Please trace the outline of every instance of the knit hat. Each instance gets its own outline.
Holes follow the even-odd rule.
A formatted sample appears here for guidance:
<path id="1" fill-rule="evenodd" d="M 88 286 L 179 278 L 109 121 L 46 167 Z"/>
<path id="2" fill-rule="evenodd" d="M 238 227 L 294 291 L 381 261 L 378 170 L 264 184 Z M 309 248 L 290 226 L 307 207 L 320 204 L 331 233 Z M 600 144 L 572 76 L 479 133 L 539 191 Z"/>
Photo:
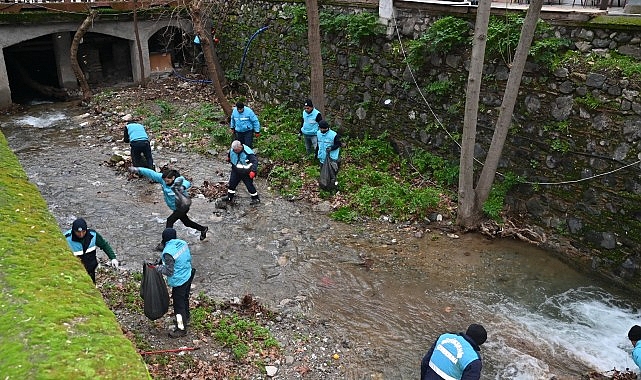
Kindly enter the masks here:
<path id="1" fill-rule="evenodd" d="M 326 120 L 322 120 L 318 122 L 318 125 L 320 129 L 329 129 L 329 125 Z"/>
<path id="2" fill-rule="evenodd" d="M 87 226 L 86 222 L 83 218 L 79 218 L 75 220 L 72 225 L 72 230 L 75 231 L 85 231 L 87 230 Z"/>
<path id="3" fill-rule="evenodd" d="M 244 103 L 239 101 L 239 102 L 236 103 L 236 107 L 237 109 L 241 109 L 244 108 Z"/>
<path id="4" fill-rule="evenodd" d="M 165 228 L 162 234 L 162 241 L 166 243 L 167 242 L 177 237 L 176 230 L 172 228 Z"/>
<path id="5" fill-rule="evenodd" d="M 311 100 L 309 99 L 307 99 L 304 104 L 304 107 L 313 107 L 313 104 Z"/>
<path id="6" fill-rule="evenodd" d="M 628 338 L 632 341 L 640 341 L 641 339 L 641 326 L 637 325 L 635 325 L 629 330 L 628 334 Z"/>
<path id="7" fill-rule="evenodd" d="M 466 333 L 465 334 L 474 340 L 475 343 L 480 346 L 481 345 L 487 340 L 487 333 L 485 329 L 482 325 L 478 324 L 471 324 L 467 329 Z"/>

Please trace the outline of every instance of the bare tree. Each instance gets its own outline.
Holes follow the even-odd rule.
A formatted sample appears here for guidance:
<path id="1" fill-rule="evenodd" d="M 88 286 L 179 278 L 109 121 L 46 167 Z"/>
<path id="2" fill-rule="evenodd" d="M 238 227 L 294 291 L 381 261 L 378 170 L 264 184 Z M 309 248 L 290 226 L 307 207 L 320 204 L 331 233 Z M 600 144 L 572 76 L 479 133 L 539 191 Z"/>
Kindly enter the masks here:
<path id="1" fill-rule="evenodd" d="M 79 65 L 77 57 L 78 48 L 81 41 L 87 30 L 92 24 L 98 13 L 96 10 L 91 10 L 76 32 L 72 41 L 70 52 L 70 57 L 72 69 L 80 85 L 83 95 L 83 101 L 87 101 L 92 97 L 92 93 L 86 78 Z"/>
<path id="2" fill-rule="evenodd" d="M 137 48 L 139 60 L 141 79 L 140 83 L 145 88 L 147 81 L 144 70 L 145 70 L 141 43 L 139 33 L 137 15 L 137 0 L 133 0 L 133 17 L 134 31 Z"/>
<path id="3" fill-rule="evenodd" d="M 320 25 L 318 4 L 318 0 L 305 0 L 308 25 L 308 37 L 310 65 L 311 70 L 310 77 L 311 97 L 315 106 L 320 112 L 324 114 L 324 79 L 323 66 L 321 52 Z"/>
<path id="4" fill-rule="evenodd" d="M 192 20 L 194 31 L 199 37 L 205 60 L 208 69 L 208 73 L 213 85 L 218 102 L 228 118 L 231 116 L 232 108 L 224 93 L 220 78 L 223 76 L 218 71 L 217 61 L 212 44 L 212 40 L 208 37 L 205 20 L 203 0 L 196 0 L 188 3 L 189 11 Z"/>
<path id="5" fill-rule="evenodd" d="M 513 112 L 517 97 L 521 79 L 542 6 L 543 0 L 532 0 L 522 27 L 520 39 L 511 67 L 492 141 L 481 173 L 475 188 L 474 185 L 474 149 L 476 138 L 476 124 L 478 113 L 478 106 L 485 50 L 491 5 L 491 0 L 481 0 L 478 7 L 466 97 L 465 111 L 460 163 L 457 224 L 466 229 L 477 229 L 483 217 L 482 204 L 487 200 L 495 178 L 495 174 L 511 122 Z"/>

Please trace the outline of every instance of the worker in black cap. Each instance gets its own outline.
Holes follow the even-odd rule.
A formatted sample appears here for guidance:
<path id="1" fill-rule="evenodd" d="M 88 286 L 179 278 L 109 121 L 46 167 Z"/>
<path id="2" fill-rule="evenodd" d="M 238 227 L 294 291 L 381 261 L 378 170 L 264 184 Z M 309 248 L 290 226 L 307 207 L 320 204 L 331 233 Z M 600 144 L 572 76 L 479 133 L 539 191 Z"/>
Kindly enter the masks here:
<path id="1" fill-rule="evenodd" d="M 318 146 L 317 133 L 319 129 L 319 122 L 323 119 L 321 114 L 314 106 L 311 100 L 307 99 L 304 104 L 301 121 L 301 127 L 298 135 L 304 139 L 305 146 L 307 155 L 314 155 Z"/>
<path id="2" fill-rule="evenodd" d="M 432 346 L 423 359 L 421 365 L 421 380 L 465 379 L 466 380 L 479 380 L 481 376 L 482 362 L 480 354 L 480 346 L 487 340 L 487 333 L 484 327 L 479 324 L 470 324 L 465 333 L 446 333 L 441 335 Z"/>
<path id="3" fill-rule="evenodd" d="M 635 325 L 628 331 L 628 336 L 634 348 L 631 354 L 634 362 L 641 369 L 641 326 Z"/>
<path id="4" fill-rule="evenodd" d="M 88 229 L 86 221 L 82 218 L 78 218 L 73 223 L 71 229 L 65 232 L 65 237 L 74 255 L 80 259 L 95 285 L 96 282 L 95 277 L 98 264 L 96 253 L 97 247 L 103 250 L 109 258 L 109 264 L 115 268 L 119 267 L 119 263 L 113 250 L 109 244 L 99 233 L 92 229 Z"/>

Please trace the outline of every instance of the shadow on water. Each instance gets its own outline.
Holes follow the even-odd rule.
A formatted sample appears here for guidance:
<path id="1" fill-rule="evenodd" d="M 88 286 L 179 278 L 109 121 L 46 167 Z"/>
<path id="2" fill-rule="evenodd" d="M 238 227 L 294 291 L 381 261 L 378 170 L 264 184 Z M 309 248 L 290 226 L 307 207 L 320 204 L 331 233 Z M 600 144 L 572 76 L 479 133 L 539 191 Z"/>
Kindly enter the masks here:
<path id="1" fill-rule="evenodd" d="M 214 204 L 199 196 L 194 199 L 190 216 L 211 229 L 207 240 L 199 242 L 197 232 L 176 223 L 179 236 L 190 243 L 198 273 L 194 281 L 194 290 L 219 298 L 237 297 L 250 292 L 275 309 L 314 314 L 331 326 L 342 344 L 329 350 L 353 352 L 344 364 L 349 378 L 417 379 L 422 356 L 442 331 L 461 331 L 471 322 L 484 323 L 490 335 L 482 351 L 485 360 L 484 379 L 571 379 L 591 370 L 605 371 L 632 367 L 626 333 L 630 326 L 639 322 L 637 298 L 575 270 L 545 251 L 514 241 L 489 241 L 477 235 L 465 235 L 455 239 L 433 232 L 420 237 L 387 225 L 346 225 L 333 222 L 307 205 L 289 202 L 265 191 L 268 186 L 262 179 L 257 183 L 264 204 L 256 208 L 249 207 L 249 196 L 241 190 L 238 205 L 226 210 L 215 209 Z M 126 269 L 139 271 L 140 263 L 157 255 L 154 251 L 169 212 L 162 199 L 159 185 L 140 179 L 132 179 L 105 163 L 114 152 L 127 152 L 128 146 L 120 141 L 120 130 L 85 124 L 91 117 L 74 115 L 72 109 L 59 104 L 34 107 L 24 115 L 1 118 L 2 131 L 31 179 L 38 186 L 63 231 L 67 229 L 75 218 L 82 216 L 111 243 Z M 204 181 L 227 181 L 214 173 L 228 171 L 223 160 L 157 149 L 154 153 L 156 163 L 169 162 L 200 187 Z"/>

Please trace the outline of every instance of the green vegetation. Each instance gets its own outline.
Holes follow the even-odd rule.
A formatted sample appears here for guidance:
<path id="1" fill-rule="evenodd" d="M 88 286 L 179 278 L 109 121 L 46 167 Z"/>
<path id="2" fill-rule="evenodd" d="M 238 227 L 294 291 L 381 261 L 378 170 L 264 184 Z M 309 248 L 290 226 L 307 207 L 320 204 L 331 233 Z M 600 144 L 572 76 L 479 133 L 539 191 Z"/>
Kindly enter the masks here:
<path id="1" fill-rule="evenodd" d="M 454 89 L 453 82 L 447 79 L 445 80 L 441 80 L 430 82 L 425 89 L 426 93 L 439 97 L 443 97 L 450 96 Z"/>
<path id="2" fill-rule="evenodd" d="M 435 21 L 431 26 L 419 39 L 409 42 L 407 60 L 410 65 L 415 68 L 420 68 L 425 62 L 426 57 L 433 53 L 447 54 L 457 48 L 471 44 L 471 35 L 472 29 L 470 24 L 466 20 L 452 16 L 448 16 Z"/>
<path id="3" fill-rule="evenodd" d="M 378 17 L 375 13 L 363 12 L 354 14 L 334 13 L 320 12 L 320 28 L 322 33 L 336 35 L 344 33 L 347 40 L 350 44 L 356 45 L 361 43 L 368 38 L 384 34 L 385 29 L 378 21 Z"/>
<path id="4" fill-rule="evenodd" d="M 581 97 L 575 97 L 574 99 L 576 103 L 585 107 L 590 110 L 594 110 L 598 108 L 601 104 L 601 101 L 594 96 L 593 94 L 589 93 L 587 93 L 587 94 Z"/>
<path id="5" fill-rule="evenodd" d="M 2 162 L 0 188 L 0 280 L 2 315 L 0 322 L 0 348 L 2 355 L 0 370 L 4 378 L 21 379 L 63 379 L 80 378 L 121 379 L 125 378 L 138 379 L 150 378 L 146 368 L 130 341 L 125 338 L 113 313 L 107 308 L 81 263 L 71 254 L 56 222 L 34 184 L 30 183 L 14 154 L 9 150 L 5 137 L 0 133 L 0 158 Z"/>
<path id="6" fill-rule="evenodd" d="M 486 215 L 497 222 L 502 223 L 502 212 L 504 208 L 505 196 L 512 187 L 523 182 L 523 179 L 511 173 L 508 173 L 504 176 L 502 181 L 496 180 L 493 185 L 487 200 L 483 205 L 483 210 Z"/>
<path id="7" fill-rule="evenodd" d="M 355 45 L 359 44 L 368 38 L 374 37 L 385 33 L 385 29 L 378 21 L 378 17 L 375 13 L 365 12 L 350 14 L 321 11 L 319 15 L 320 21 L 320 30 L 322 34 L 340 35 L 345 36 L 346 41 L 350 44 Z M 292 31 L 297 35 L 302 36 L 306 34 L 308 26 L 307 21 L 307 13 L 304 5 L 294 5 L 286 7 L 285 11 L 291 18 L 289 25 Z"/>
<path id="8" fill-rule="evenodd" d="M 426 57 L 433 53 L 447 54 L 458 48 L 471 45 L 472 35 L 472 27 L 467 20 L 452 16 L 446 16 L 434 22 L 428 30 L 419 38 L 409 43 L 407 60 L 410 65 L 417 69 L 422 67 L 426 62 Z M 507 63 L 511 62 L 518 44 L 524 19 L 524 15 L 520 13 L 510 13 L 503 16 L 491 16 L 489 23 L 485 55 L 487 60 L 500 59 Z M 569 40 L 546 36 L 551 29 L 548 23 L 539 20 L 530 51 L 531 59 L 551 69 L 558 60 L 559 53 L 568 49 L 571 44 Z"/>

